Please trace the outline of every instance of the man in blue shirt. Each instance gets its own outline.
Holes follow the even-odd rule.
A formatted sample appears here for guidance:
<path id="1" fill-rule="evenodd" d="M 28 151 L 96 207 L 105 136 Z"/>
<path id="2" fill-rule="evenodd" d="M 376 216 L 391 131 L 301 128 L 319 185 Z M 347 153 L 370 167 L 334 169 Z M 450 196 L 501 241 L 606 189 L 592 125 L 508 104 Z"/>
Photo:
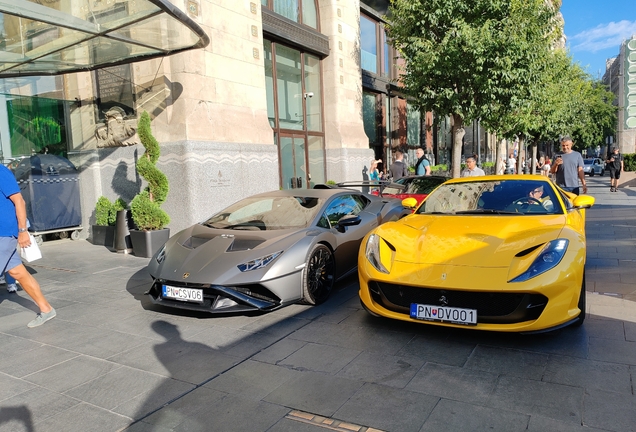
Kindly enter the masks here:
<path id="1" fill-rule="evenodd" d="M 415 167 L 415 175 L 431 175 L 431 170 L 430 163 L 425 156 L 425 151 L 420 147 L 416 149 L 416 153 L 417 161 Z"/>
<path id="2" fill-rule="evenodd" d="M 30 236 L 27 230 L 26 205 L 12 171 L 0 164 L 0 272 L 6 272 L 18 281 L 26 293 L 30 296 L 40 309 L 35 319 L 28 323 L 29 328 L 37 327 L 56 316 L 56 312 L 46 300 L 36 279 L 31 275 L 23 264 L 16 250 L 18 243 L 22 248 L 31 246 Z"/>

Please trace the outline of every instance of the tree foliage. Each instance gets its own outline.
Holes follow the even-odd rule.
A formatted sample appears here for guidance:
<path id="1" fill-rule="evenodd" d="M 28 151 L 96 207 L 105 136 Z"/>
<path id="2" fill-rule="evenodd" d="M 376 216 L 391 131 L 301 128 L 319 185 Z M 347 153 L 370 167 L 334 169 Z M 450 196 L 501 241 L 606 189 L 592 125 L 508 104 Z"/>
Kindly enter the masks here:
<path id="1" fill-rule="evenodd" d="M 544 0 L 392 0 L 388 29 L 394 45 L 406 61 L 401 81 L 407 94 L 413 98 L 413 104 L 424 110 L 431 110 L 442 115 L 451 115 L 453 119 L 453 154 L 452 173 L 456 178 L 459 174 L 464 122 L 480 118 L 493 123 L 504 107 L 516 106 L 531 97 L 535 88 L 531 85 L 539 79 L 546 56 L 555 38 L 555 9 L 547 6 Z"/>

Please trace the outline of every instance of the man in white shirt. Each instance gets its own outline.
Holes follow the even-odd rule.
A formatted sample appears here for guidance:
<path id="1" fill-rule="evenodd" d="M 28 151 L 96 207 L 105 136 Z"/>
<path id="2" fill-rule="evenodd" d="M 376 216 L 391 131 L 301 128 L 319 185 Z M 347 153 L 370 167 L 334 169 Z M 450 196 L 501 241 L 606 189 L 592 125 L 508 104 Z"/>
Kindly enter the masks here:
<path id="1" fill-rule="evenodd" d="M 462 172 L 460 176 L 463 177 L 484 176 L 485 172 L 481 168 L 477 167 L 477 158 L 475 154 L 470 156 L 466 157 L 466 168 Z"/>

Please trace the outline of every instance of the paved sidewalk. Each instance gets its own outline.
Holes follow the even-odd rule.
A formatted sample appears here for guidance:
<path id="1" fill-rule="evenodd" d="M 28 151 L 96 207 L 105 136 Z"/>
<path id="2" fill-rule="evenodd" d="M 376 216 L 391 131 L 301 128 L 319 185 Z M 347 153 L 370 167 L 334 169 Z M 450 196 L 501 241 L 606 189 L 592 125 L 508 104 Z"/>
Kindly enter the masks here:
<path id="1" fill-rule="evenodd" d="M 452 330 L 372 318 L 359 307 L 356 277 L 345 281 L 327 303 L 316 308 L 294 305 L 266 315 L 218 318 L 162 309 L 151 304 L 143 294 L 151 281 L 144 269 L 149 260 L 115 253 L 84 241 L 63 240 L 47 242 L 41 247 L 45 258 L 29 265 L 59 315 L 36 330 L 25 327 L 35 314 L 35 306 L 23 291 L 10 295 L 0 286 L 0 431 L 182 431 L 361 431 L 381 430 L 398 432 L 479 430 L 528 431 L 636 431 L 636 250 L 636 175 L 626 174 L 618 193 L 609 193 L 609 177 L 588 177 L 589 193 L 597 198 L 596 206 L 588 211 L 588 260 L 586 270 L 589 315 L 583 327 L 530 336 Z"/>

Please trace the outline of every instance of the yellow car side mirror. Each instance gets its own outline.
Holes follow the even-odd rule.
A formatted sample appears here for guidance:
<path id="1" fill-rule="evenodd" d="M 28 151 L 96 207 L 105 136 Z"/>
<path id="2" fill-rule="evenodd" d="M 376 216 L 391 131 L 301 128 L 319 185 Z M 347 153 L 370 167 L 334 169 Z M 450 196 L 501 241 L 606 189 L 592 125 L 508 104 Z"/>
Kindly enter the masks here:
<path id="1" fill-rule="evenodd" d="M 591 196 L 587 195 L 581 195 L 574 198 L 573 203 L 574 207 L 579 208 L 589 208 L 593 206 L 595 202 L 595 198 Z"/>
<path id="2" fill-rule="evenodd" d="M 418 202 L 417 201 L 415 198 L 410 197 L 402 200 L 402 203 L 403 207 L 410 209 L 415 209 L 413 208 L 417 207 Z"/>

